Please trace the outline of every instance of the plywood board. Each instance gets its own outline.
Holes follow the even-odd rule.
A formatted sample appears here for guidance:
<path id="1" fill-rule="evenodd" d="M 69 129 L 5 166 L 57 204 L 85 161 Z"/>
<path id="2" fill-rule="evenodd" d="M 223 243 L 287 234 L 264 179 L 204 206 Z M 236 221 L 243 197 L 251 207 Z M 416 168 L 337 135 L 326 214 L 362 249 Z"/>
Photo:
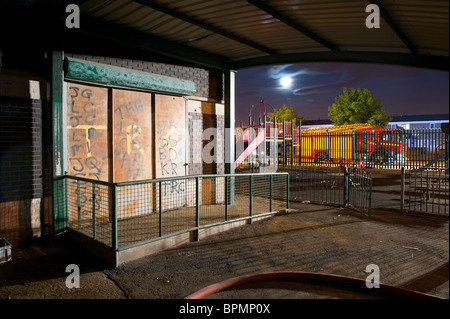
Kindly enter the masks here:
<path id="1" fill-rule="evenodd" d="M 155 159 L 156 165 L 156 178 L 161 178 L 181 176 L 185 176 L 185 147 L 188 136 L 186 135 L 185 122 L 186 117 L 185 110 L 185 100 L 181 97 L 177 97 L 161 95 L 155 95 L 155 114 L 156 154 Z M 167 210 L 186 205 L 187 194 L 195 197 L 195 189 L 189 193 L 186 186 L 186 180 L 162 182 L 162 210 Z"/>
<path id="2" fill-rule="evenodd" d="M 156 151 L 156 178 L 160 178 L 178 176 L 185 176 L 185 147 L 187 138 L 185 127 L 185 100 L 181 97 L 177 97 L 161 95 L 155 95 L 155 99 Z"/>
<path id="3" fill-rule="evenodd" d="M 114 182 L 118 182 L 153 179 L 152 166 L 152 130 L 151 107 L 152 97 L 150 93 L 139 92 L 119 89 L 113 89 L 113 152 L 114 174 Z"/>
<path id="4" fill-rule="evenodd" d="M 66 112 L 67 134 L 67 145 L 66 149 L 67 159 L 67 175 L 79 176 L 91 179 L 107 181 L 109 176 L 108 165 L 108 134 L 107 130 L 108 114 L 108 98 L 107 89 L 93 86 L 82 85 L 73 83 L 66 83 Z"/>

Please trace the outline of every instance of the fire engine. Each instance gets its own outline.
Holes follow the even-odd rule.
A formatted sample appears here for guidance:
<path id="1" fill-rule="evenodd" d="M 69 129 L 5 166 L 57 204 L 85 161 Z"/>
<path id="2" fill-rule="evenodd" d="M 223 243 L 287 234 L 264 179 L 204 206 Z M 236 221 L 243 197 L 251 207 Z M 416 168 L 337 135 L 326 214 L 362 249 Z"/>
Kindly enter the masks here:
<path id="1" fill-rule="evenodd" d="M 369 124 L 355 124 L 330 127 L 313 128 L 301 130 L 301 139 L 299 139 L 299 134 L 294 134 L 295 157 L 301 156 L 302 159 L 311 159 L 318 163 L 322 162 L 343 160 L 362 161 L 376 165 L 391 163 L 406 163 L 407 148 L 403 141 L 402 130 L 398 129 L 372 128 Z"/>

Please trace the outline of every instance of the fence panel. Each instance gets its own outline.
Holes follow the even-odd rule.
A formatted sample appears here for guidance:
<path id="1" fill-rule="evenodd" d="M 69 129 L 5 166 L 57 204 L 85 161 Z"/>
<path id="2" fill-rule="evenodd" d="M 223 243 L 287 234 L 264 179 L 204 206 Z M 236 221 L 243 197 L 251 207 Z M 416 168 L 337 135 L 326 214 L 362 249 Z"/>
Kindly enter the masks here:
<path id="1" fill-rule="evenodd" d="M 348 194 L 348 205 L 352 207 L 371 217 L 372 188 L 372 178 L 371 173 L 363 170 L 355 169 L 348 169 L 348 180 L 347 184 Z"/>
<path id="2" fill-rule="evenodd" d="M 448 151 L 449 135 L 440 129 L 366 129 L 343 130 L 338 127 L 318 129 L 311 131 L 306 131 L 298 129 L 293 129 L 290 122 L 283 121 L 279 123 L 280 131 L 277 138 L 268 139 L 267 142 L 279 144 L 273 148 L 278 150 L 278 168 L 294 168 L 301 165 L 306 166 L 357 166 L 384 169 L 399 169 L 403 167 L 411 169 L 423 167 L 439 168 L 448 167 Z M 256 173 L 263 162 L 267 162 L 266 155 L 259 151 L 261 147 L 253 153 L 243 162 L 241 167 Z"/>
<path id="3" fill-rule="evenodd" d="M 345 204 L 344 197 L 344 172 L 337 168 L 299 168 L 298 169 L 288 170 L 290 178 L 290 195 L 289 197 L 291 201 L 296 201 L 316 203 L 341 206 Z"/>
<path id="4" fill-rule="evenodd" d="M 67 177 L 64 179 L 57 180 L 58 184 L 63 184 L 65 189 L 65 196 L 63 205 L 65 212 L 65 227 L 75 230 L 80 233 L 104 244 L 108 246 L 112 245 L 112 187 L 106 183 L 91 181 L 74 177 Z"/>
<path id="5" fill-rule="evenodd" d="M 356 168 L 344 169 L 329 167 L 316 168 L 315 167 L 288 170 L 290 177 L 290 200 L 310 203 L 314 203 L 335 206 L 348 206 L 356 209 L 361 212 L 370 216 L 371 209 L 372 177 L 370 173 Z"/>
<path id="6" fill-rule="evenodd" d="M 188 176 L 135 182 L 111 183 L 96 181 L 83 178 L 67 176 L 55 180 L 57 211 L 55 215 L 55 229 L 62 231 L 69 228 L 117 250 L 133 246 L 137 244 L 183 232 L 194 231 L 194 238 L 200 228 L 241 219 L 246 219 L 276 212 L 288 208 L 288 184 L 287 174 L 274 173 L 276 174 L 241 174 Z"/>
<path id="7" fill-rule="evenodd" d="M 407 175 L 402 179 L 405 183 L 405 191 L 401 193 L 404 196 L 401 201 L 403 205 L 402 208 L 408 212 L 417 213 L 424 213 L 449 217 L 449 178 L 448 169 L 418 169 L 420 170 L 411 171 L 404 173 Z"/>

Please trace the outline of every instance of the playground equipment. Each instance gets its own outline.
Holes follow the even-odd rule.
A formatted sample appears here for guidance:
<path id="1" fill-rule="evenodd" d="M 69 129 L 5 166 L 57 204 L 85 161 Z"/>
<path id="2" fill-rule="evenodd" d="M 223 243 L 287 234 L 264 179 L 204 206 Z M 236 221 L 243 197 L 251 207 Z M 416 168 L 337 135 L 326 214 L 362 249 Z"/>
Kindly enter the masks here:
<path id="1" fill-rule="evenodd" d="M 406 130 L 402 128 L 373 128 L 368 123 L 303 129 L 300 124 L 296 128 L 292 121 L 274 118 L 269 120 L 266 117 L 267 106 L 274 108 L 268 103 L 262 100 L 252 105 L 249 116 L 249 125 L 242 125 L 236 129 L 236 154 L 235 169 L 240 167 L 255 168 L 264 171 L 269 168 L 274 172 L 274 166 L 289 167 L 307 165 L 348 166 L 364 168 L 368 167 L 401 169 L 402 167 L 419 170 L 430 168 L 448 167 L 448 145 L 449 141 L 448 126 L 443 125 L 441 129 Z M 256 117 L 256 124 L 252 112 L 259 104 L 259 113 Z"/>
<path id="2" fill-rule="evenodd" d="M 275 110 L 271 104 L 264 101 L 265 100 L 260 100 L 259 102 L 252 105 L 249 114 L 249 125 L 245 126 L 241 124 L 241 128 L 242 132 L 236 134 L 241 140 L 235 145 L 243 145 L 245 149 L 236 149 L 236 154 L 240 154 L 235 162 L 235 168 L 239 167 L 245 160 L 254 164 L 256 162 L 261 171 L 268 172 L 276 170 L 277 163 L 274 148 L 275 144 L 274 143 L 267 145 L 267 136 L 269 138 L 275 134 L 276 127 L 272 129 L 266 125 L 269 123 L 266 119 L 268 105 L 275 113 Z M 257 124 L 255 124 L 252 112 L 256 105 L 259 105 L 259 114 L 257 118 Z"/>

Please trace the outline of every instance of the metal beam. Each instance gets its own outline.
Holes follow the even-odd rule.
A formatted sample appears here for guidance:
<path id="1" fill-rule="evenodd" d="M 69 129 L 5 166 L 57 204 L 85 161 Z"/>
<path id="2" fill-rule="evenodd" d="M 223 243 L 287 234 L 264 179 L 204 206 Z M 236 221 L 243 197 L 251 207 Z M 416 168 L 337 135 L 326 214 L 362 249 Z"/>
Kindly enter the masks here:
<path id="1" fill-rule="evenodd" d="M 84 16 L 82 19 L 83 27 L 76 29 L 65 29 L 64 32 L 66 47 L 74 46 L 76 49 L 80 44 L 73 43 L 72 39 L 77 38 L 84 48 L 90 49 L 91 44 L 84 42 L 84 37 L 88 36 L 94 39 L 101 39 L 114 44 L 136 49 L 141 52 L 151 53 L 160 55 L 164 57 L 186 62 L 210 68 L 223 70 L 228 68 L 227 59 L 223 57 L 204 51 L 189 47 L 166 40 L 141 32 L 134 30 L 108 22 Z"/>
<path id="2" fill-rule="evenodd" d="M 411 53 L 416 54 L 418 53 L 417 49 L 414 44 L 413 44 L 391 16 L 388 11 L 387 11 L 379 0 L 369 0 L 370 3 L 378 6 L 380 11 L 381 16 L 407 47 L 410 51 Z"/>
<path id="3" fill-rule="evenodd" d="M 400 65 L 431 69 L 445 71 L 449 71 L 449 57 L 440 56 L 422 55 L 407 53 L 391 53 L 381 52 L 359 51 L 331 51 L 327 52 L 312 52 L 302 53 L 282 54 L 265 57 L 260 57 L 231 61 L 228 63 L 230 68 L 236 70 L 253 67 L 268 65 L 315 62 L 345 62 L 370 63 Z"/>
<path id="4" fill-rule="evenodd" d="M 337 46 L 324 39 L 313 32 L 307 28 L 296 22 L 282 13 L 278 11 L 264 2 L 260 0 L 248 0 L 246 1 L 271 15 L 275 18 L 288 25 L 313 40 L 317 42 L 331 50 L 336 51 L 340 49 Z"/>
<path id="5" fill-rule="evenodd" d="M 109 0 L 86 0 L 79 5 L 80 11 L 81 15 L 82 14 L 88 11 L 93 8 L 98 6 L 102 4 L 106 4 L 111 1 Z"/>
<path id="6" fill-rule="evenodd" d="M 276 51 L 252 41 L 244 38 L 236 34 L 222 29 L 214 26 L 201 20 L 192 17 L 173 9 L 167 7 L 161 4 L 157 3 L 153 1 L 143 0 L 132 0 L 145 6 L 164 13 L 171 16 L 184 21 L 225 37 L 241 43 L 266 53 L 269 54 L 276 54 Z"/>

